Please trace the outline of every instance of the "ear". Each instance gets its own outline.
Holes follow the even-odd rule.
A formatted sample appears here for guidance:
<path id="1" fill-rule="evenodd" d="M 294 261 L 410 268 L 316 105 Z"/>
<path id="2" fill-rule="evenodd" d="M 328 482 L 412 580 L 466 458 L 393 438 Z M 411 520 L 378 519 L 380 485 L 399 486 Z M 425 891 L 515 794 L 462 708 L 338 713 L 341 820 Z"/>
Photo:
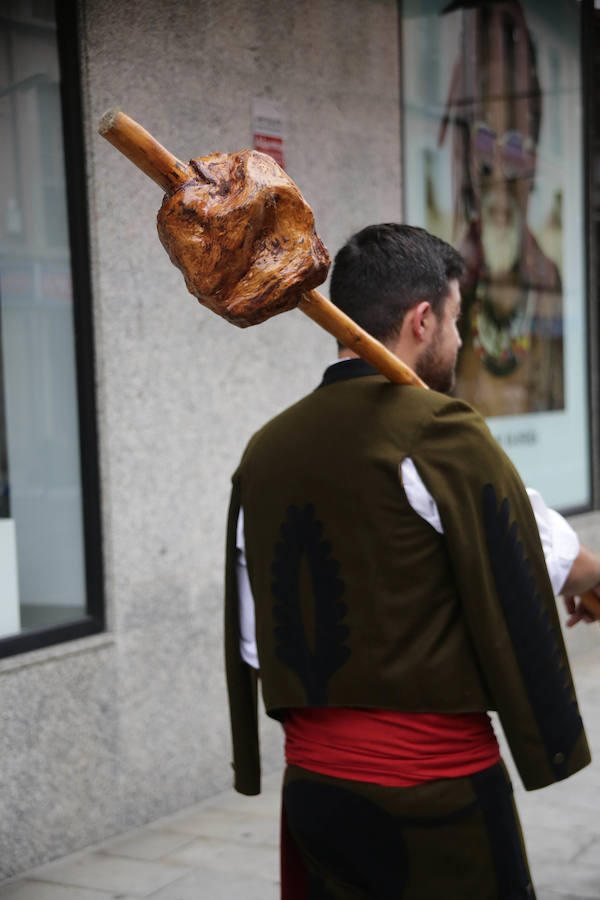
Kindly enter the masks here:
<path id="1" fill-rule="evenodd" d="M 429 301 L 423 301 L 411 309 L 408 314 L 409 318 L 410 328 L 415 339 L 420 342 L 424 341 L 428 336 L 430 327 L 433 317 L 433 312 Z"/>

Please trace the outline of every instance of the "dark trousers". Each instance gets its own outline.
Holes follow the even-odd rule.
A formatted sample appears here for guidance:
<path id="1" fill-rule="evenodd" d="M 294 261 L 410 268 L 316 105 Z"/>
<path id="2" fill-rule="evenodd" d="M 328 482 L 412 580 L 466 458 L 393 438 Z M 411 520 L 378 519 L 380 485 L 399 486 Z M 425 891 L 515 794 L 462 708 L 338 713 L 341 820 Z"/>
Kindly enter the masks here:
<path id="1" fill-rule="evenodd" d="M 282 900 L 526 900 L 535 900 L 511 783 L 502 762 L 465 778 L 445 779 L 414 787 L 393 788 L 329 777 L 291 766 L 285 771 L 282 800 L 282 833 L 281 852 Z"/>

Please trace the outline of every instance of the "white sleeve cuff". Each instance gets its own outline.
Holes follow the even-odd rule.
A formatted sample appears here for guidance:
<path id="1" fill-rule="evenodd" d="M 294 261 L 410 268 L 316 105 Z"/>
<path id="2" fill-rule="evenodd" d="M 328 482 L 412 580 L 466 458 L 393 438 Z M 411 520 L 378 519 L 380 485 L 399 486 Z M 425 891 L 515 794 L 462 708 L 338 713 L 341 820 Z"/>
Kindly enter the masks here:
<path id="1" fill-rule="evenodd" d="M 541 495 L 534 490 L 527 487 L 527 491 L 537 523 L 546 562 L 553 590 L 556 596 L 560 593 L 580 548 L 579 540 L 576 533 L 564 518 L 557 512 L 547 507 Z"/>

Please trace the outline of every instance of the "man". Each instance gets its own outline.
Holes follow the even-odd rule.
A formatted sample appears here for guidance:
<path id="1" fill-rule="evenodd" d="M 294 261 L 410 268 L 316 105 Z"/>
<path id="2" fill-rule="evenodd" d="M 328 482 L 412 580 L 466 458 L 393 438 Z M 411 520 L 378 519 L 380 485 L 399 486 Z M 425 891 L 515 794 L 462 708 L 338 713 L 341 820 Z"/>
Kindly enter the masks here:
<path id="1" fill-rule="evenodd" d="M 534 896 L 510 787 L 486 710 L 497 708 L 523 781 L 530 790 L 566 777 L 590 762 L 560 629 L 553 591 L 576 594 L 600 583 L 600 558 L 581 547 L 565 520 L 539 505 L 554 591 L 531 504 L 517 474 L 475 411 L 442 393 L 452 387 L 459 337 L 461 257 L 448 245 L 418 228 L 393 224 L 365 228 L 337 254 L 330 288 L 333 301 L 416 370 L 434 390 L 392 385 L 344 347 L 316 391 L 271 421 L 253 437 L 234 476 L 228 540 L 226 644 L 236 788 L 246 794 L 260 791 L 256 705 L 256 668 L 268 714 L 284 722 L 287 762 L 282 805 L 282 895 L 283 899 L 507 900 Z M 586 615 L 571 599 L 572 622 Z M 244 585 L 243 546 L 250 585 Z"/>
<path id="2" fill-rule="evenodd" d="M 441 129 L 441 141 L 450 122 L 452 135 L 454 211 L 453 243 L 459 247 L 468 267 L 462 283 L 465 308 L 463 335 L 465 345 L 459 358 L 456 394 L 474 405 L 484 417 L 564 408 L 562 283 L 556 263 L 544 252 L 528 224 L 529 201 L 535 180 L 543 99 L 537 74 L 536 49 L 518 0 L 503 0 L 493 3 L 451 3 L 444 12 L 461 11 L 462 33 L 459 56 L 453 74 L 446 112 Z M 561 191 L 556 191 L 555 216 L 559 230 Z"/>

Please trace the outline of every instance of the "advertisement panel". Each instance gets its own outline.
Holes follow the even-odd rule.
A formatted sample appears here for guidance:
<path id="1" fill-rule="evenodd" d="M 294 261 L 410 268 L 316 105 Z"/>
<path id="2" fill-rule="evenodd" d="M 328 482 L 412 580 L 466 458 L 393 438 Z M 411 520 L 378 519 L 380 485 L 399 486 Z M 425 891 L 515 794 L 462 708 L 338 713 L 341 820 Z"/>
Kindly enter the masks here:
<path id="1" fill-rule="evenodd" d="M 403 106 L 405 221 L 428 229 L 460 250 L 467 266 L 463 287 L 462 348 L 458 364 L 456 394 L 476 407 L 486 418 L 494 435 L 512 458 L 526 483 L 540 490 L 548 503 L 563 509 L 581 508 L 590 502 L 588 395 L 586 321 L 580 25 L 581 5 L 573 0 L 548 4 L 538 0 L 475 3 L 440 0 L 406 0 L 402 5 Z"/>

